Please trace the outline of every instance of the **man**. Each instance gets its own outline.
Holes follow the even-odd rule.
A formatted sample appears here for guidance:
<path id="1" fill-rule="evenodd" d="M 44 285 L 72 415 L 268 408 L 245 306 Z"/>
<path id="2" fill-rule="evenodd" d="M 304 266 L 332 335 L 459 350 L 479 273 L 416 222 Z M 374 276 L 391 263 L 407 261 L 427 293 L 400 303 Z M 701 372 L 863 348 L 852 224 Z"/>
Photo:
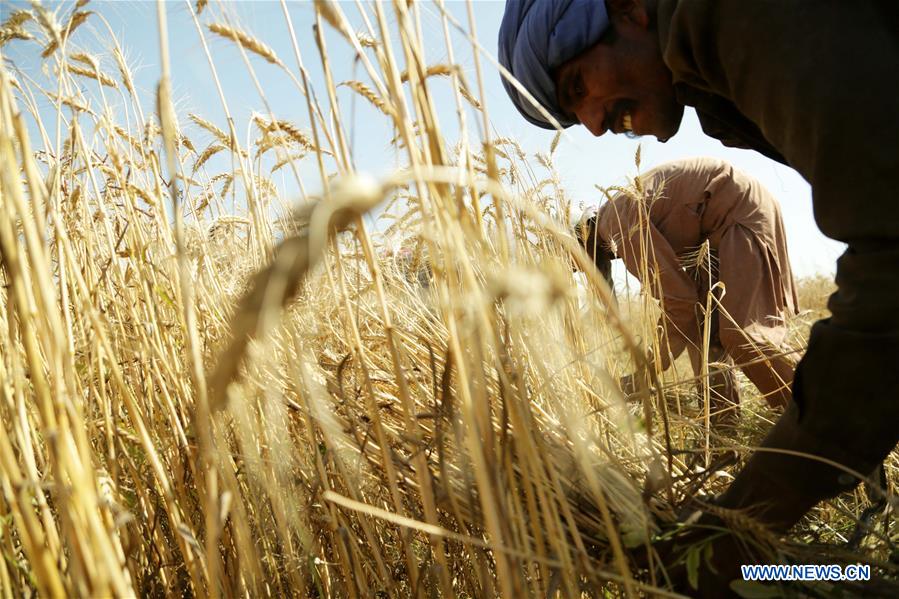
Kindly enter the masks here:
<path id="1" fill-rule="evenodd" d="M 610 273 L 609 260 L 620 257 L 627 268 L 662 304 L 660 365 L 663 370 L 686 348 L 697 376 L 700 372 L 704 316 L 709 292 L 715 296 L 709 318 L 710 335 L 709 362 L 736 362 L 773 408 L 782 409 L 789 403 L 795 363 L 783 346 L 787 333 L 785 318 L 797 312 L 797 300 L 778 203 L 761 184 L 722 161 L 707 157 L 670 162 L 641 175 L 642 198 L 620 192 L 580 225 L 578 236 L 602 273 Z M 710 417 L 715 426 L 734 424 L 738 413 L 739 395 L 733 371 L 725 370 L 710 377 Z M 698 256 L 704 243 L 708 243 L 710 255 Z"/>
<path id="2" fill-rule="evenodd" d="M 899 440 L 899 214 L 895 178 L 899 170 L 899 79 L 899 4 L 891 0 L 860 2 L 826 2 L 806 0 L 509 0 L 500 32 L 499 60 L 543 108 L 539 111 L 518 89 L 504 82 L 514 103 L 529 122 L 550 128 L 547 114 L 564 127 L 581 122 L 597 136 L 610 131 L 655 136 L 663 141 L 677 133 L 684 105 L 694 106 L 704 131 L 729 146 L 751 148 L 793 167 L 811 183 L 816 221 L 824 233 L 849 245 L 837 266 L 837 290 L 828 301 L 832 316 L 813 325 L 807 351 L 796 370 L 791 404 L 720 500 L 726 508 L 750 508 L 754 516 L 778 530 L 790 527 L 817 502 L 857 486 L 859 476 L 872 472 Z M 735 559 L 721 576 L 736 576 Z"/>

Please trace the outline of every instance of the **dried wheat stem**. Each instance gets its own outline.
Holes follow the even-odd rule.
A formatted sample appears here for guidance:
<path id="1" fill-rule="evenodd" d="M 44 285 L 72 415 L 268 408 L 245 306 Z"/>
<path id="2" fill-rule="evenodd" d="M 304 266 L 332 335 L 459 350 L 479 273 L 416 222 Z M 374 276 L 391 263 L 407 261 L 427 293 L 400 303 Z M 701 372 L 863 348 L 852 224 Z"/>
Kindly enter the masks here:
<path id="1" fill-rule="evenodd" d="M 211 32 L 231 40 L 237 43 L 247 50 L 263 58 L 269 63 L 284 67 L 284 65 L 269 46 L 241 30 L 223 23 L 212 23 L 207 26 Z"/>
<path id="2" fill-rule="evenodd" d="M 93 79 L 108 87 L 117 88 L 118 86 L 117 82 L 109 76 L 97 70 L 91 70 L 69 64 L 65 68 L 73 74 Z"/>
<path id="3" fill-rule="evenodd" d="M 362 82 L 354 80 L 341 82 L 338 86 L 348 87 L 363 97 L 384 114 L 388 116 L 394 116 L 395 112 L 391 105 Z"/>

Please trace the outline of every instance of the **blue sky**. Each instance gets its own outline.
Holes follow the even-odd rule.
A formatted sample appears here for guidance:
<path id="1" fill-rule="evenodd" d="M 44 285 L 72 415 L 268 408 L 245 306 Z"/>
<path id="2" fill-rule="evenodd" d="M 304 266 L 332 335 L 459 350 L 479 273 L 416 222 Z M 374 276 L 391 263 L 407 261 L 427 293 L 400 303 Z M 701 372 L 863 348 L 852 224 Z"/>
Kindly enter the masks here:
<path id="1" fill-rule="evenodd" d="M 649 137 L 636 140 L 610 135 L 594 139 L 584 127 L 569 128 L 555 155 L 555 163 L 570 197 L 587 204 L 601 201 L 594 184 L 605 186 L 621 183 L 635 173 L 634 154 L 639 143 L 642 147 L 643 170 L 676 158 L 705 155 L 722 158 L 759 179 L 781 202 L 792 262 L 797 276 L 834 272 L 834 262 L 844 246 L 822 236 L 813 222 L 810 187 L 797 173 L 752 151 L 729 149 L 702 134 L 694 113 L 688 109 L 679 133 L 664 145 Z M 208 64 L 184 0 L 167 2 L 174 96 L 180 118 L 196 112 L 225 129 L 225 119 Z M 154 90 L 160 74 L 155 1 L 93 1 L 84 8 L 105 17 L 136 70 L 136 81 L 143 94 L 143 109 L 148 113 L 153 112 Z M 341 88 L 339 98 L 344 123 L 350 123 L 355 163 L 358 169 L 382 174 L 404 164 L 404 157 L 389 145 L 395 134 L 386 119 L 346 88 Z M 222 3 L 212 1 L 201 16 L 201 22 L 221 21 L 223 12 L 244 29 L 266 42 L 295 73 L 296 64 L 280 3 L 270 0 Z M 265 111 L 238 50 L 230 41 L 208 37 L 230 109 L 238 123 L 238 136 L 247 135 L 246 123 L 251 111 Z M 531 126 L 519 116 L 503 90 L 497 71 L 483 59 L 485 100 L 495 135 L 517 139 L 528 153 L 547 150 L 554 134 Z M 276 116 L 304 125 L 308 121 L 305 103 L 288 76 L 260 59 L 250 59 Z M 312 33 L 313 9 L 310 1 L 287 2 L 304 61 L 321 98 L 324 92 L 322 73 Z M 497 0 L 475 0 L 473 4 L 479 38 L 485 48 L 494 53 L 504 2 Z M 422 1 L 423 27 L 428 64 L 448 63 L 442 28 L 435 6 Z M 336 32 L 326 31 L 329 56 L 337 80 L 366 79 L 362 65 L 354 66 L 352 52 Z M 92 18 L 72 37 L 77 45 L 100 55 L 104 71 L 117 72 L 107 50 L 109 34 L 99 20 Z M 39 79 L 41 65 L 36 45 L 15 41 L 4 48 L 4 55 L 25 72 Z M 446 83 L 434 80 L 436 103 L 449 141 L 456 142 L 455 110 Z M 469 42 L 454 30 L 451 36 L 455 55 L 473 89 L 476 85 L 474 62 Z M 309 191 L 314 191 L 319 181 L 309 159 L 301 171 Z M 447 0 L 449 10 L 467 27 L 466 4 L 459 1 Z M 362 30 L 355 2 L 340 2 L 349 19 Z M 44 5 L 60 8 L 61 15 L 68 15 L 75 2 Z M 0 1 L 4 20 L 11 8 L 25 3 Z M 469 109 L 468 124 L 479 122 L 479 114 Z M 388 2 L 384 5 L 392 23 L 392 9 Z"/>

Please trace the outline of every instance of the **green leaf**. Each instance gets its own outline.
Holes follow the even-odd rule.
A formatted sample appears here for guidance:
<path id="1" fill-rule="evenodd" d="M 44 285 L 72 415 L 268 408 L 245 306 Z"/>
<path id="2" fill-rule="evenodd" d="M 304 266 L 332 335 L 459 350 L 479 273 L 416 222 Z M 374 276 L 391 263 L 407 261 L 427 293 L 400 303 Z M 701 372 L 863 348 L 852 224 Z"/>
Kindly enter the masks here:
<path id="1" fill-rule="evenodd" d="M 701 548 L 695 547 L 689 550 L 686 557 L 686 565 L 688 581 L 691 587 L 692 588 L 698 590 L 700 560 L 701 554 Z"/>
<path id="2" fill-rule="evenodd" d="M 633 549 L 641 546 L 645 543 L 646 539 L 644 530 L 635 527 L 627 529 L 623 529 L 621 535 L 623 544 L 629 549 Z"/>
<path id="3" fill-rule="evenodd" d="M 165 288 L 160 285 L 156 285 L 156 291 L 160 298 L 168 304 L 171 308 L 176 308 L 175 304 L 172 298 L 170 297 Z"/>
<path id="4" fill-rule="evenodd" d="M 717 573 L 717 570 L 713 567 L 712 562 L 714 551 L 714 544 L 710 542 L 705 545 L 703 553 L 704 561 L 711 571 Z"/>

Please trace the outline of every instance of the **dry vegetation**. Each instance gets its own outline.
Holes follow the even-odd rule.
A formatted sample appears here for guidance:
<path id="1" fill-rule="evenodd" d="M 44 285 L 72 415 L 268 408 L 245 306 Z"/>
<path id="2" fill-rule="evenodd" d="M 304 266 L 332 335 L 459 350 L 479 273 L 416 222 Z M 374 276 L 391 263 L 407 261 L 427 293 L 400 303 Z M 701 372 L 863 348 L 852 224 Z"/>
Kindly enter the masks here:
<path id="1" fill-rule="evenodd" d="M 3 597 L 143 595 L 364 597 L 395 596 L 663 596 L 669 582 L 652 545 L 690 527 L 676 524 L 698 506 L 697 498 L 718 492 L 774 417 L 745 387 L 747 404 L 736 439 L 708 431 L 690 381 L 677 385 L 676 373 L 650 373 L 665 392 L 628 406 L 615 381 L 641 363 L 652 320 L 646 298 L 636 298 L 624 319 L 594 269 L 573 275 L 569 255 L 588 265 L 565 226 L 570 207 L 552 164 L 557 139 L 544 155 L 528 156 L 513 140 L 492 137 L 480 82 L 491 63 L 477 52 L 474 72 L 423 61 L 420 3 L 388 4 L 314 3 L 318 54 L 282 56 L 203 2 L 184 6 L 205 52 L 214 36 L 236 45 L 261 92 L 254 68 L 262 58 L 295 82 L 299 124 L 271 112 L 263 94 L 251 143 L 243 142 L 234 125 L 176 114 L 172 104 L 164 16 L 160 13 L 162 77 L 154 97 L 140 97 L 116 38 L 102 59 L 80 51 L 74 30 L 87 20 L 103 25 L 82 1 L 54 12 L 38 5 L 3 16 L 2 44 L 24 44 L 55 76 L 59 86 L 44 91 L 4 58 L 0 74 L 0 589 Z M 770 560 L 871 562 L 879 579 L 867 591 L 895 592 L 896 530 L 888 516 L 873 515 L 859 547 L 848 542 L 868 501 L 861 489 L 816 509 L 790 540 L 772 538 L 741 514 L 724 514 Z M 357 94 L 392 122 L 408 167 L 379 182 L 356 173 L 337 94 Z M 805 313 L 794 321 L 796 347 L 823 308 L 830 280 L 804 283 Z M 446 38 L 429 44 L 475 43 L 437 1 L 427 13 L 440 21 Z M 326 42 L 353 46 L 364 77 L 344 81 L 350 65 L 329 63 Z M 704 555 L 702 546 L 685 546 L 680 558 L 690 577 Z M 320 62 L 328 77 L 314 90 L 302 63 Z M 272 177 L 285 171 L 303 199 L 291 201 Z M 451 94 L 457 113 L 437 115 L 434 94 Z M 445 140 L 438 118 L 458 120 L 459 139 Z M 361 216 L 377 204 L 386 205 L 376 226 Z M 820 585 L 772 592 L 836 593 Z M 299 163 L 315 166 L 318 177 L 301 179 Z M 218 173 L 210 167 L 224 154 L 233 166 Z M 361 32 L 342 13 L 359 8 Z M 773 591 L 745 584 L 749 595 Z"/>

